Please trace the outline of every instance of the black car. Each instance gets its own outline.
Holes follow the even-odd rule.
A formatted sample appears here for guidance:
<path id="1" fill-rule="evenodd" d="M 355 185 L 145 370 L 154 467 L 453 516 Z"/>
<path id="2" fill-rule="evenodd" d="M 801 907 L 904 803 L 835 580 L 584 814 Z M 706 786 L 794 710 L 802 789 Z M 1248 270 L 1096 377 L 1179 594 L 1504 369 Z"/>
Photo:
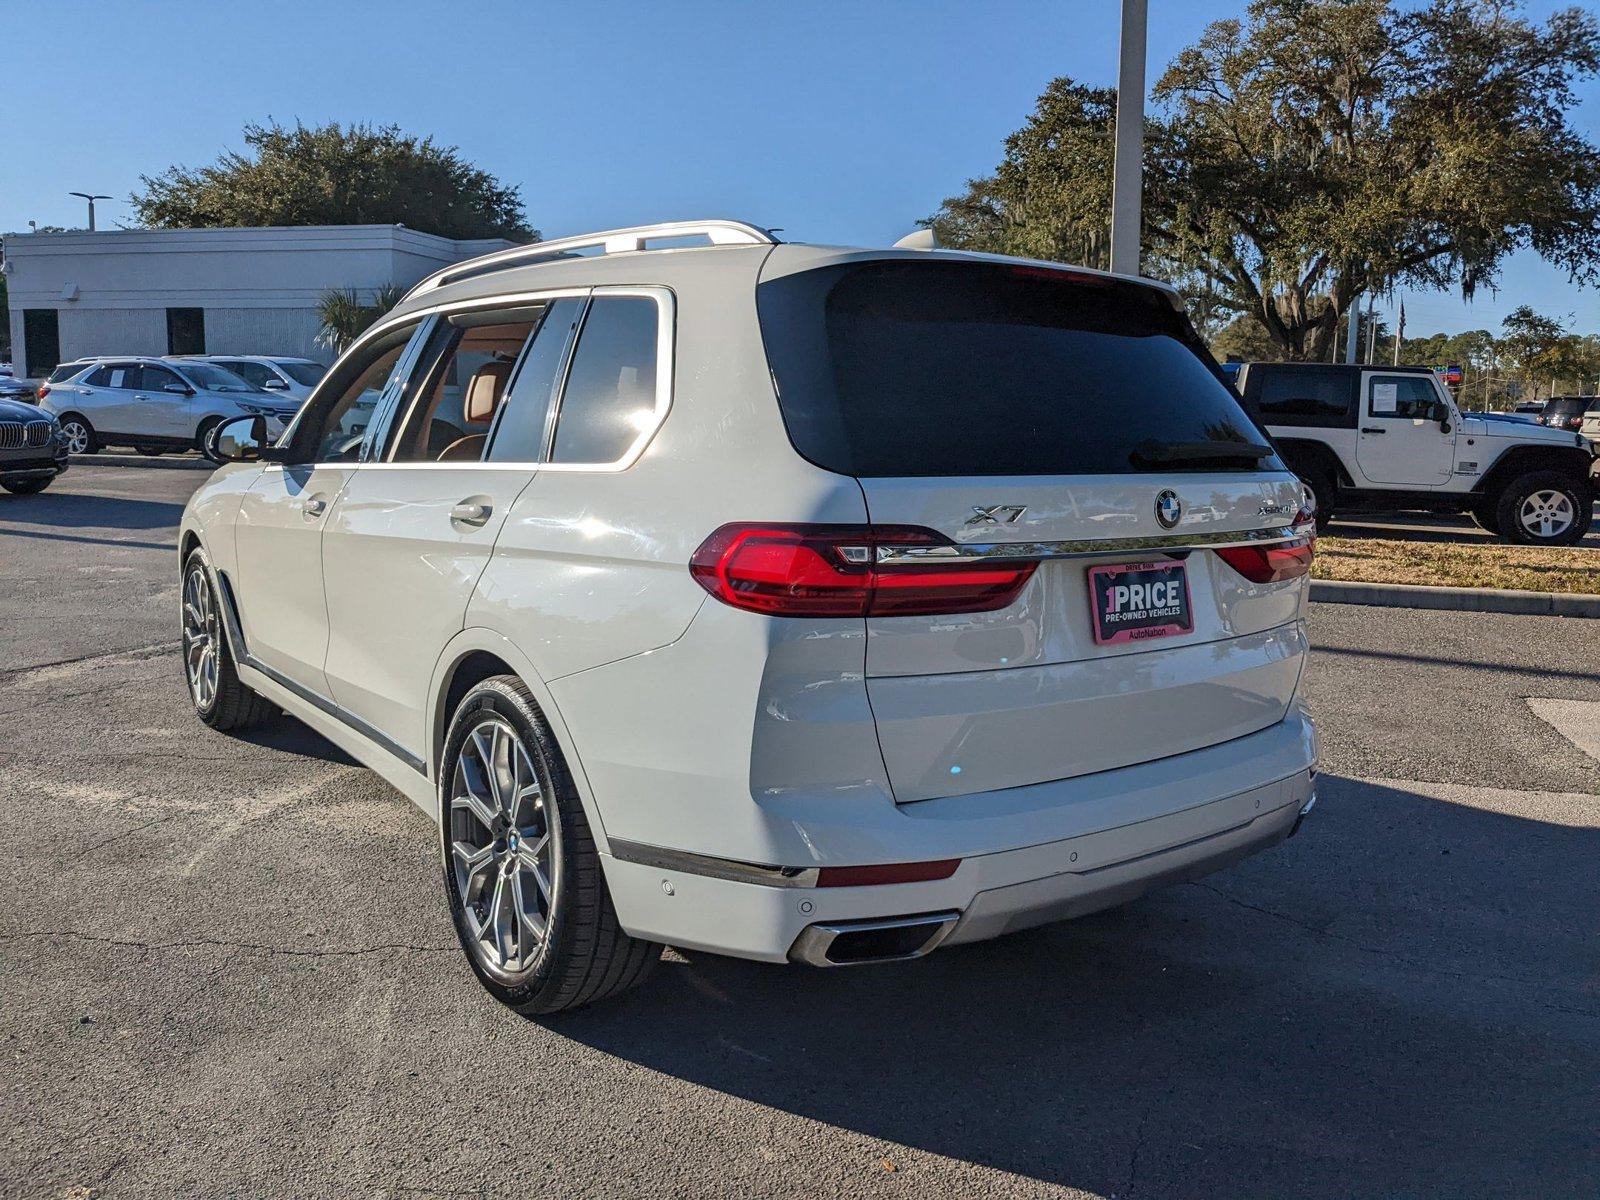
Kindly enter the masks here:
<path id="1" fill-rule="evenodd" d="M 31 404 L 36 403 L 36 385 L 24 379 L 17 379 L 7 375 L 0 375 L 0 400 L 11 400 Z"/>
<path id="2" fill-rule="evenodd" d="M 1586 410 L 1593 401 L 1594 397 L 1572 396 L 1557 396 L 1548 400 L 1543 407 L 1539 423 L 1555 428 L 1577 430 L 1581 427 Z"/>
<path id="3" fill-rule="evenodd" d="M 15 494 L 29 494 L 39 492 L 68 467 L 68 452 L 65 438 L 56 419 L 32 404 L 0 399 L 0 488 Z"/>

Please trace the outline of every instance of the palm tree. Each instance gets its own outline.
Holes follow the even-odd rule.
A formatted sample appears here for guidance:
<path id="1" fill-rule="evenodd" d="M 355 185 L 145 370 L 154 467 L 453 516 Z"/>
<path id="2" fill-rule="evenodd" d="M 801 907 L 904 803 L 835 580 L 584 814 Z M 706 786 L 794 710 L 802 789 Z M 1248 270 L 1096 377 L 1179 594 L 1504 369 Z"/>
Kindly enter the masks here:
<path id="1" fill-rule="evenodd" d="M 321 325 L 317 341 L 340 354 L 362 333 L 397 304 L 405 294 L 404 289 L 392 284 L 375 289 L 371 304 L 364 304 L 355 288 L 333 288 L 323 293 L 317 302 L 317 311 Z"/>

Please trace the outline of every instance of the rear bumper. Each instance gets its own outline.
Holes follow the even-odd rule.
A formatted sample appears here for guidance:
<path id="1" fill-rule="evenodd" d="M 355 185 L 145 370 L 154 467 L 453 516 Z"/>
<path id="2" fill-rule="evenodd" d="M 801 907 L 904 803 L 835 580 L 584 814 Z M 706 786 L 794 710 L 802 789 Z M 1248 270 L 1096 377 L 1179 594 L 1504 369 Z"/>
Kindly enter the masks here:
<path id="1" fill-rule="evenodd" d="M 845 936 L 857 922 L 874 925 L 873 938 L 857 939 L 885 950 L 871 959 L 915 957 L 937 946 L 977 941 L 1126 902 L 1156 887 L 1214 872 L 1290 837 L 1313 800 L 1315 777 L 1310 757 L 1285 776 L 1281 754 L 1265 752 L 1282 727 L 1227 744 L 1235 755 L 1258 753 L 1257 783 L 1218 797 L 1199 760 L 1186 784 L 1178 784 L 1158 815 L 1151 815 L 1131 776 L 1123 824 L 1101 804 L 1083 805 L 1088 823 L 1066 836 L 1019 847 L 994 849 L 1008 822 L 999 812 L 992 822 L 952 813 L 939 855 L 963 859 L 954 874 L 944 880 L 865 887 L 806 887 L 803 875 L 775 886 L 691 870 L 669 862 L 604 855 L 606 875 L 621 922 L 635 936 L 691 948 L 761 960 L 835 965 L 852 959 Z M 1225 747 L 1162 761 L 1182 779 L 1183 760 L 1215 755 Z M 928 940 L 881 929 L 903 921 L 923 928 Z M 1062 781 L 1061 810 L 1074 811 L 1074 786 L 1088 781 Z M 1308 723 L 1297 705 L 1288 723 L 1306 723 L 1304 744 L 1315 751 Z M 1246 763 L 1235 760 L 1229 778 L 1236 782 Z M 1057 825 L 1061 833 L 1074 825 L 1069 815 Z"/>

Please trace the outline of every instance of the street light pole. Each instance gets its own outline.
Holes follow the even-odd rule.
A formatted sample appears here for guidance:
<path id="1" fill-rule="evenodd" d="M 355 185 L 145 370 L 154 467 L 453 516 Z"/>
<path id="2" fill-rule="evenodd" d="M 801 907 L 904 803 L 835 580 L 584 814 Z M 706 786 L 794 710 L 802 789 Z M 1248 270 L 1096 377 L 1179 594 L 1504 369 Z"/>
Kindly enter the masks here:
<path id="1" fill-rule="evenodd" d="M 88 228 L 91 233 L 96 230 L 95 201 L 101 199 L 111 199 L 110 195 L 93 194 L 73 191 L 67 194 L 85 199 L 88 205 Z"/>
<path id="2" fill-rule="evenodd" d="M 1121 0 L 1120 61 L 1118 79 L 1114 153 L 1113 196 L 1110 260 L 1112 272 L 1138 275 L 1140 266 L 1142 163 L 1147 27 L 1147 0 Z"/>

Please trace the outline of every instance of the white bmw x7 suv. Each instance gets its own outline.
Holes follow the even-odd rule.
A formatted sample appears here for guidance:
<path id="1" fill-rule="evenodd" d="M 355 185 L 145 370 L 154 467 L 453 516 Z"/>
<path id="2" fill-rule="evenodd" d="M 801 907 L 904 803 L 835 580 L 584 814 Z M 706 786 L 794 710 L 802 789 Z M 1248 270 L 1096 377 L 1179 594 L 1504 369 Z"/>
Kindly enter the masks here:
<path id="1" fill-rule="evenodd" d="M 713 221 L 624 230 L 507 250 L 428 277 L 341 357 L 275 445 L 258 418 L 239 418 L 218 431 L 224 466 L 193 497 L 181 522 L 182 634 L 196 712 L 215 729 L 240 728 L 280 706 L 374 769 L 437 821 L 444 888 L 469 964 L 492 994 L 523 1013 L 551 1013 L 612 995 L 645 977 L 665 944 L 761 960 L 837 965 L 901 959 L 1122 903 L 1154 886 L 1214 871 L 1291 836 L 1314 801 L 1316 735 L 1300 696 L 1312 527 L 1300 484 L 1239 405 L 1169 289 L 1149 281 L 1038 262 L 922 249 L 861 250 L 788 244 L 741 222 Z M 353 434 L 343 418 L 374 388 L 373 418 Z"/>

